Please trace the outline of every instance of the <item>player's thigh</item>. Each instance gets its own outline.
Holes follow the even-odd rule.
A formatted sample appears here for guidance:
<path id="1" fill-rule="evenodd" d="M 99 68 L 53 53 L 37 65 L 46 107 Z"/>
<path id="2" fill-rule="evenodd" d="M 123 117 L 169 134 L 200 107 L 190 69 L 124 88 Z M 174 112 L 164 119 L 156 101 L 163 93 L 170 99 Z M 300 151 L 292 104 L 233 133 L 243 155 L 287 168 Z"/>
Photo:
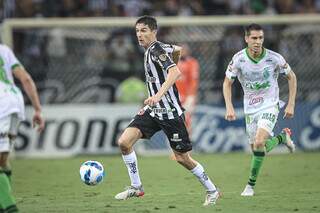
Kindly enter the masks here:
<path id="1" fill-rule="evenodd" d="M 136 141 L 142 137 L 142 133 L 141 132 L 138 128 L 134 127 L 129 127 L 127 128 L 126 128 L 119 138 L 118 141 L 118 145 L 123 146 L 123 145 L 128 146 L 132 146 Z"/>
<path id="2" fill-rule="evenodd" d="M 151 117 L 148 113 L 144 113 L 142 114 L 137 114 L 127 127 L 130 128 L 135 128 L 139 129 L 142 135 L 141 134 L 141 138 L 144 138 L 149 139 L 157 132 L 161 130 L 160 126 L 159 125 L 155 120 L 157 118 Z"/>
<path id="3" fill-rule="evenodd" d="M 9 137 L 9 133 L 11 124 L 11 114 L 0 119 L 0 153 L 3 153 L 10 152 L 11 146 Z"/>
<path id="4" fill-rule="evenodd" d="M 273 130 L 276 124 L 278 118 L 279 110 L 277 106 L 273 106 L 275 107 L 271 107 L 264 110 L 259 113 L 258 121 L 257 123 L 258 129 L 263 129 L 270 135 L 268 136 L 273 136 Z M 262 132 L 261 134 L 263 134 Z"/>
<path id="5" fill-rule="evenodd" d="M 165 133 L 169 141 L 171 147 L 174 151 L 182 153 L 185 153 L 191 150 L 192 150 L 192 146 L 187 129 L 185 124 L 184 119 L 181 115 L 180 117 L 172 119 L 161 121 L 159 121 L 160 123 L 161 128 Z"/>
<path id="6" fill-rule="evenodd" d="M 8 162 L 8 157 L 13 145 L 11 142 L 14 137 L 16 137 L 18 130 L 18 126 L 20 122 L 18 118 L 17 114 L 11 114 L 7 116 L 6 116 L 1 119 L 0 120 L 0 166 L 2 167 L 6 167 Z"/>
<path id="7" fill-rule="evenodd" d="M 253 145 L 255 141 L 255 138 L 257 130 L 257 120 L 254 118 L 258 115 L 254 114 L 247 114 L 246 116 L 245 114 L 246 131 L 248 137 L 248 141 L 250 145 Z"/>
<path id="8" fill-rule="evenodd" d="M 18 129 L 20 125 L 21 121 L 18 116 L 18 114 L 14 113 L 15 114 L 11 114 L 10 119 L 11 119 L 10 122 L 9 133 L 9 137 L 10 141 L 11 139 L 15 139 L 16 138 L 18 133 Z"/>

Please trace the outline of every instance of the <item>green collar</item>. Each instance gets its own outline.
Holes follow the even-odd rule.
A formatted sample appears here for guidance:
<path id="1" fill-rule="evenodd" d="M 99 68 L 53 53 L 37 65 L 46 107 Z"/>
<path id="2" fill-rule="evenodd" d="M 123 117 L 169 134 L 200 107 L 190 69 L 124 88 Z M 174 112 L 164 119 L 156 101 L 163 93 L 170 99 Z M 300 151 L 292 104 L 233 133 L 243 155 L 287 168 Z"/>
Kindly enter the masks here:
<path id="1" fill-rule="evenodd" d="M 263 57 L 264 59 L 264 57 L 266 54 L 266 49 L 262 47 L 262 53 L 257 58 L 253 58 L 249 55 L 248 48 L 245 49 L 246 54 L 249 59 L 254 63 L 257 64 Z"/>

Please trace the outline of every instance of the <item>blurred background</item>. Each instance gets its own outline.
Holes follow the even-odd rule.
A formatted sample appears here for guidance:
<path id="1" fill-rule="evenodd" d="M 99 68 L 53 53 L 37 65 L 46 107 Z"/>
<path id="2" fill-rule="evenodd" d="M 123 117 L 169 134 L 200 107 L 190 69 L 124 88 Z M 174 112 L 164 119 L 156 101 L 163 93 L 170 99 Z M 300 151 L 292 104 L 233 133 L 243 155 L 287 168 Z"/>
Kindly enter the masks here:
<path id="1" fill-rule="evenodd" d="M 16 146 L 17 156 L 67 156 L 79 154 L 90 154 L 119 153 L 115 140 L 141 106 L 146 94 L 144 83 L 143 56 L 144 50 L 138 46 L 135 36 L 134 24 L 137 17 L 146 14 L 156 16 L 159 21 L 158 39 L 163 42 L 180 45 L 188 45 L 194 58 L 198 61 L 200 69 L 196 108 L 192 120 L 192 138 L 195 152 L 215 152 L 248 151 L 242 107 L 242 91 L 238 82 L 234 83 L 233 100 L 237 107 L 238 120 L 233 122 L 224 121 L 224 103 L 222 95 L 222 84 L 227 65 L 235 53 L 245 47 L 243 27 L 254 22 L 261 24 L 265 30 L 265 47 L 278 52 L 283 55 L 298 77 L 298 89 L 295 119 L 283 120 L 280 113 L 276 134 L 285 126 L 292 128 L 294 133 L 293 137 L 301 151 L 320 151 L 320 59 L 320 0 L 116 0 L 0 0 L 1 34 L 2 42 L 12 47 L 16 55 L 36 82 L 47 121 L 45 131 L 38 135 L 31 129 L 32 108 L 27 108 L 28 118 L 21 126 Z M 160 133 L 150 141 L 136 145 L 138 152 L 144 154 L 167 153 L 168 145 Z M 279 78 L 281 100 L 287 101 L 288 87 L 285 78 Z M 283 152 L 285 147 L 279 147 L 276 152 Z"/>

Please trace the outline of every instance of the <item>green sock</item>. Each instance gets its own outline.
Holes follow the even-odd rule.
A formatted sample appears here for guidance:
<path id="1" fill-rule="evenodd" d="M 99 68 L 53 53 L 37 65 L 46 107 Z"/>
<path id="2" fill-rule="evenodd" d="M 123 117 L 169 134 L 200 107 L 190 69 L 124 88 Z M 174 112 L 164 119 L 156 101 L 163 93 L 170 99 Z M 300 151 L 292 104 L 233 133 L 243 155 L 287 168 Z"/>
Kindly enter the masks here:
<path id="1" fill-rule="evenodd" d="M 11 185 L 11 181 L 12 171 L 8 169 L 4 169 L 3 172 L 6 176 L 7 175 L 8 178 Z"/>
<path id="2" fill-rule="evenodd" d="M 263 162 L 265 156 L 265 152 L 263 151 L 255 151 L 253 152 L 253 156 L 252 158 L 250 172 L 251 172 L 249 178 L 248 184 L 252 186 L 255 186 L 258 175 Z"/>
<path id="3" fill-rule="evenodd" d="M 8 178 L 6 174 L 1 170 L 0 171 L 0 203 L 1 207 L 5 210 L 4 212 L 12 213 L 14 212 L 18 212 L 18 209 L 17 209 L 15 200 L 12 194 L 10 183 Z"/>
<path id="4" fill-rule="evenodd" d="M 269 152 L 276 146 L 281 143 L 285 142 L 285 135 L 284 133 L 280 133 L 280 134 L 267 140 L 265 144 L 266 150 L 268 152 Z"/>

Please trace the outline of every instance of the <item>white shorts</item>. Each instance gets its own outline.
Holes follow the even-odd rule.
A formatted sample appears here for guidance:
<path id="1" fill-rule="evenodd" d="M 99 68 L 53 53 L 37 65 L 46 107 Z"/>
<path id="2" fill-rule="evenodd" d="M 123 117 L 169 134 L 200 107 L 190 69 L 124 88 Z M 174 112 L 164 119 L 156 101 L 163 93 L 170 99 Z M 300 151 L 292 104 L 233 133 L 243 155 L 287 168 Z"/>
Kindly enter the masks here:
<path id="1" fill-rule="evenodd" d="M 11 143 L 9 137 L 9 135 L 17 135 L 18 131 L 18 128 L 20 121 L 17 114 L 11 114 L 7 116 L 0 119 L 0 152 L 10 152 L 11 148 Z"/>
<path id="2" fill-rule="evenodd" d="M 247 114 L 245 115 L 246 125 L 246 131 L 249 138 L 249 144 L 253 144 L 255 139 L 256 133 L 258 128 L 262 128 L 268 132 L 270 136 L 273 136 L 273 130 L 277 121 L 278 116 L 279 112 L 279 108 L 278 106 L 274 106 L 269 108 L 268 108 L 252 114 Z"/>

